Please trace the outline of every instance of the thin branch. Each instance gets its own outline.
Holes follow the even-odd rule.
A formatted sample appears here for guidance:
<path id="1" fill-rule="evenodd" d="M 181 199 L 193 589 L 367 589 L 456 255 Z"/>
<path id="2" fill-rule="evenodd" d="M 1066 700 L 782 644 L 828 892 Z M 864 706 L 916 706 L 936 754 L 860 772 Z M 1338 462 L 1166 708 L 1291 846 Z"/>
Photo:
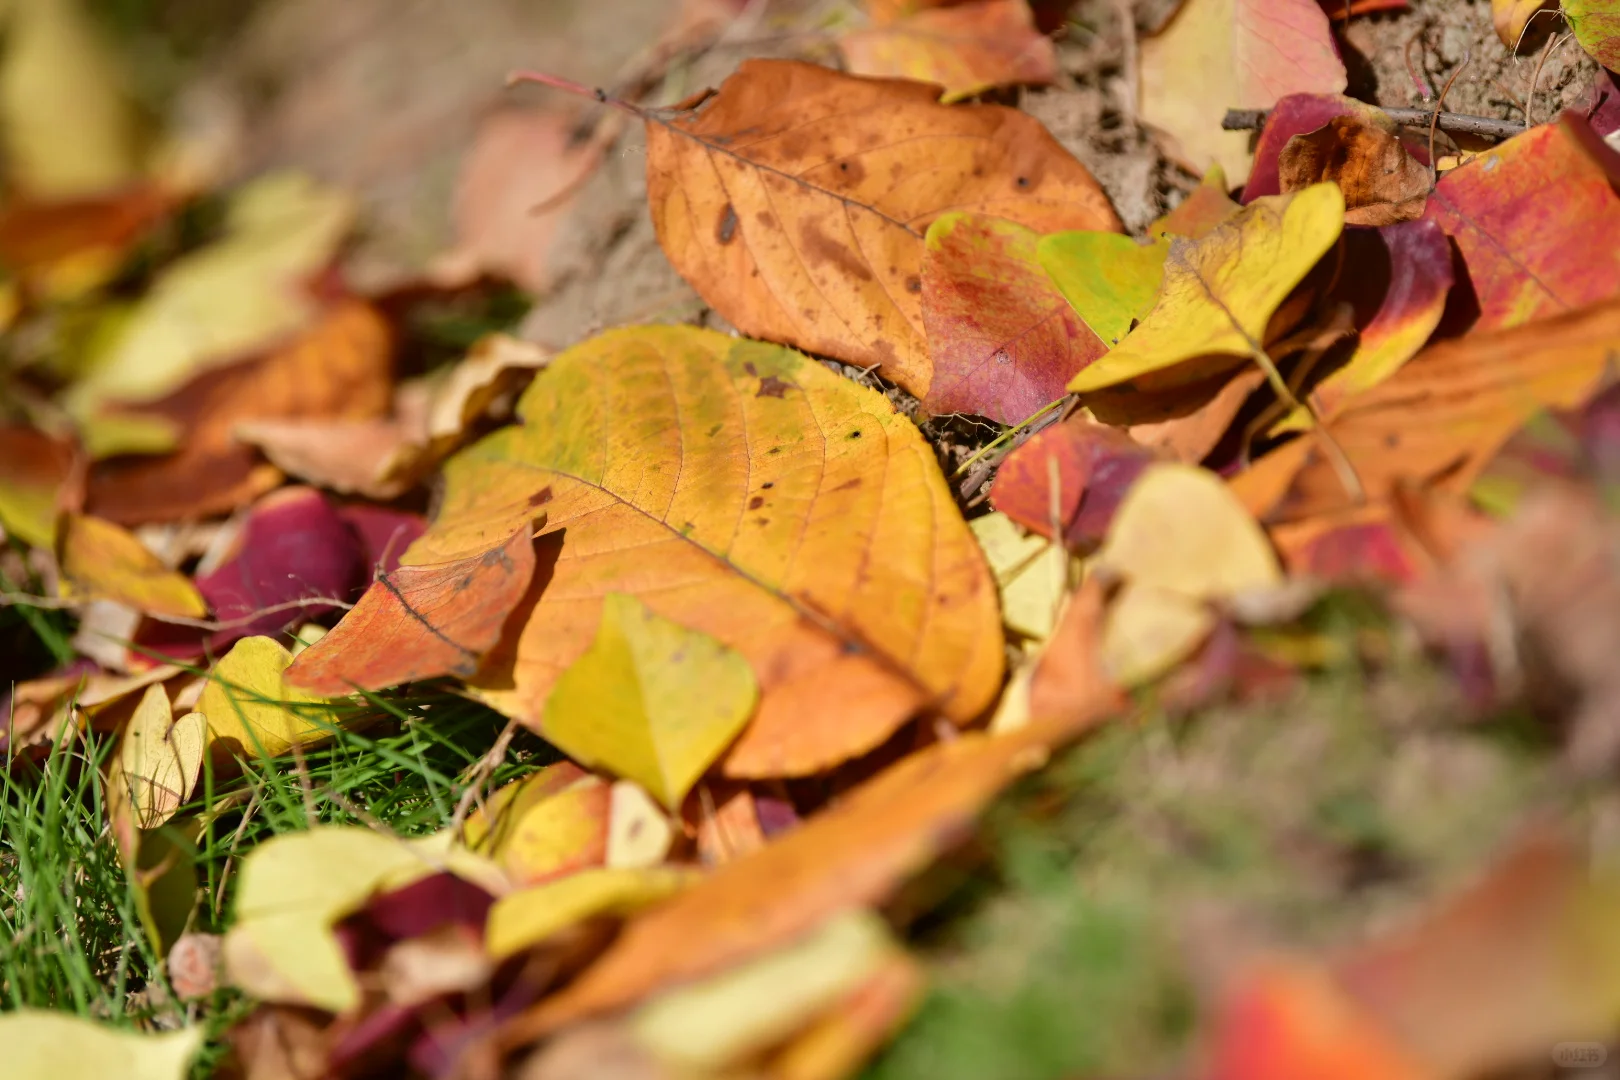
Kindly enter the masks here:
<path id="1" fill-rule="evenodd" d="M 1438 162 L 1435 152 L 1435 139 L 1438 121 L 1447 96 L 1455 81 L 1471 61 L 1471 47 L 1465 51 L 1462 62 L 1447 80 L 1436 102 L 1430 119 L 1428 135 L 1428 151 L 1431 188 L 1438 183 Z"/>
<path id="2" fill-rule="evenodd" d="M 1431 109 L 1405 108 L 1382 108 L 1384 112 L 1399 124 L 1416 127 L 1427 126 L 1434 117 L 1439 129 L 1446 132 L 1471 134 L 1489 138 L 1506 139 L 1522 133 L 1527 128 L 1523 122 L 1443 112 L 1437 114 Z M 1227 111 L 1222 123 L 1223 130 L 1251 130 L 1263 128 L 1268 115 L 1268 110 L 1234 110 Z"/>

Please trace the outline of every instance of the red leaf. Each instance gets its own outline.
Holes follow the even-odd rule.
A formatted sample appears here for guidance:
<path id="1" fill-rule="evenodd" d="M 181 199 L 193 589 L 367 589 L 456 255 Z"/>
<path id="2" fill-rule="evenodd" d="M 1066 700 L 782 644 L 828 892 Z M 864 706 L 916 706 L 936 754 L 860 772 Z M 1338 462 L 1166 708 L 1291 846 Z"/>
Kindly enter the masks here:
<path id="1" fill-rule="evenodd" d="M 1063 527 L 1066 546 L 1075 547 L 1099 544 L 1121 499 L 1143 469 L 1159 457 L 1116 428 L 1076 419 L 1046 429 L 1012 452 L 1002 464 L 992 490 L 992 505 L 1026 528 L 1050 537 L 1053 514 L 1052 474 L 1054 461 L 1057 483 L 1057 517 Z"/>

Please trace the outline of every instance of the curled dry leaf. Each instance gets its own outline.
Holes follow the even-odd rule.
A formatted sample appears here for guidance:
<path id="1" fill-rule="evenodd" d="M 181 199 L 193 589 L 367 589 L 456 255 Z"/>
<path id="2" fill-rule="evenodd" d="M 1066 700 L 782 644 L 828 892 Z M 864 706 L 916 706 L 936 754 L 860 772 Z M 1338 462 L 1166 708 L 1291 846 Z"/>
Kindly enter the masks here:
<path id="1" fill-rule="evenodd" d="M 912 755 L 847 795 L 842 801 L 747 858 L 728 863 L 671 900 L 632 920 L 604 955 L 569 986 L 506 1026 L 502 1042 L 516 1047 L 582 1018 L 624 1007 L 668 987 L 714 974 L 810 932 L 832 914 L 880 902 L 963 832 L 985 802 L 1010 781 L 1042 762 L 1048 748 L 1074 734 L 1071 725 L 1046 723 L 994 738 L 972 733 Z"/>
<path id="2" fill-rule="evenodd" d="M 1081 394 L 1129 382 L 1143 389 L 1168 389 L 1193 383 L 1252 358 L 1268 342 L 1268 327 L 1286 297 L 1339 238 L 1343 223 L 1343 196 L 1335 184 L 1318 184 L 1297 193 L 1258 200 L 1199 240 L 1177 239 L 1172 242 L 1158 299 L 1144 320 L 1119 345 L 1072 379 L 1068 389 Z"/>
<path id="3" fill-rule="evenodd" d="M 1222 130 L 1221 121 L 1228 108 L 1268 108 L 1290 93 L 1338 93 L 1346 87 L 1346 74 L 1332 39 L 1328 19 L 1315 0 L 1186 0 L 1161 34 L 1142 43 L 1140 109 L 1142 120 L 1172 135 L 1182 160 L 1200 172 L 1217 163 L 1234 182 L 1249 174 L 1247 133 Z"/>
<path id="4" fill-rule="evenodd" d="M 490 436 L 447 463 L 445 496 L 435 523 L 404 557 L 409 566 L 480 556 L 543 510 L 536 586 L 513 616 L 513 628 L 469 684 L 494 706 L 536 727 L 557 679 L 595 638 L 605 593 L 634 594 L 661 617 L 705 633 L 743 654 L 759 679 L 760 710 L 725 762 L 732 775 L 787 775 L 814 772 L 878 745 L 925 701 L 960 722 L 978 715 L 998 692 L 1003 661 L 993 582 L 924 441 L 886 400 L 790 350 L 690 328 L 646 327 L 611 331 L 559 355 L 536 379 L 518 408 L 523 423 Z"/>
<path id="5" fill-rule="evenodd" d="M 1338 184 L 1344 196 L 1346 225 L 1385 226 L 1422 217 L 1430 184 L 1429 170 L 1408 154 L 1387 117 L 1378 125 L 1341 115 L 1314 131 L 1291 137 L 1277 159 L 1282 193 L 1295 192 L 1325 180 Z"/>
<path id="6" fill-rule="evenodd" d="M 919 10 L 875 26 L 846 33 L 837 42 L 848 70 L 857 75 L 906 78 L 941 85 L 945 91 L 940 100 L 950 103 L 999 86 L 1051 84 L 1059 74 L 1054 43 L 1037 29 L 1027 0 L 976 0 L 970 3 Z"/>
<path id="7" fill-rule="evenodd" d="M 480 339 L 466 357 L 445 376 L 430 382 L 409 382 L 395 389 L 393 415 L 385 419 L 275 419 L 250 421 L 235 428 L 236 439 L 255 445 L 282 471 L 338 492 L 353 492 L 377 499 L 393 499 L 406 492 L 474 433 L 474 425 L 502 403 L 506 405 L 550 357 L 547 349 L 500 333 Z"/>
<path id="8" fill-rule="evenodd" d="M 634 596 L 611 592 L 605 597 L 594 642 L 556 681 L 545 705 L 540 729 L 545 738 L 575 760 L 636 781 L 672 812 L 677 811 L 689 790 L 746 725 L 758 701 L 758 685 L 745 657 L 712 637 L 656 615 Z"/>
<path id="9" fill-rule="evenodd" d="M 1545 407 L 1573 408 L 1597 390 L 1620 342 L 1620 304 L 1610 302 L 1507 330 L 1477 334 L 1431 346 L 1382 383 L 1347 400 L 1326 426 L 1354 466 L 1369 499 L 1387 500 L 1397 484 L 1433 485 L 1446 491 L 1465 492 L 1497 449 L 1535 413 Z M 1232 481 L 1233 489 L 1254 514 L 1269 522 L 1291 520 L 1339 510 L 1354 502 L 1315 440 L 1298 439 L 1273 451 Z"/>
<path id="10" fill-rule="evenodd" d="M 934 414 L 961 412 L 978 414 L 1004 424 L 1019 424 L 1063 395 L 1066 382 L 1107 349 L 1055 286 L 1037 258 L 1038 234 L 1022 225 L 998 219 L 954 212 L 939 217 L 928 229 L 923 267 L 922 313 L 934 375 L 922 405 Z M 1131 246 L 1129 238 L 1111 233 L 1067 233 L 1121 241 Z"/>
<path id="11" fill-rule="evenodd" d="M 1568 110 L 1554 123 L 1540 125 L 1485 152 L 1445 174 L 1429 198 L 1425 218 L 1437 223 L 1455 243 L 1472 290 L 1455 289 L 1446 324 L 1452 330 L 1505 328 L 1608 299 L 1620 291 L 1620 159 L 1620 154 L 1602 143 L 1578 114 Z"/>
<path id="12" fill-rule="evenodd" d="M 277 486 L 280 471 L 263 463 L 252 448 L 234 441 L 235 426 L 250 419 L 313 417 L 369 418 L 384 415 L 389 405 L 393 347 L 390 327 L 374 308 L 356 300 L 338 304 L 302 336 L 262 357 L 203 374 L 164 400 L 137 410 L 134 415 L 160 418 L 183 429 L 187 437 L 177 453 L 150 459 L 116 459 L 99 463 L 90 475 L 88 500 L 91 512 L 125 526 L 228 512 Z"/>
<path id="13" fill-rule="evenodd" d="M 62 577 L 62 592 L 68 598 L 112 600 L 149 615 L 200 618 L 208 612 L 204 599 L 189 579 L 164 565 L 137 537 L 106 520 L 85 515 L 72 514 L 64 516 L 57 551 Z"/>
<path id="14" fill-rule="evenodd" d="M 499 641 L 506 619 L 528 590 L 535 570 L 533 527 L 525 522 L 500 546 L 464 558 L 436 564 L 402 566 L 380 575 L 351 612 L 323 639 L 302 652 L 287 671 L 287 682 L 315 693 L 334 696 L 360 689 L 379 690 L 406 682 L 445 675 L 473 676 L 482 658 Z"/>
<path id="15" fill-rule="evenodd" d="M 1261 197 L 1281 193 L 1280 161 L 1283 150 L 1294 137 L 1309 134 L 1341 118 L 1379 129 L 1399 132 L 1399 127 L 1392 127 L 1389 116 L 1376 107 L 1342 94 L 1318 93 L 1298 93 L 1285 96 L 1269 111 L 1255 149 L 1253 169 L 1242 191 L 1241 200 L 1245 205 Z M 1426 147 L 1408 142 L 1404 148 L 1421 163 L 1427 162 Z"/>
<path id="16" fill-rule="evenodd" d="M 189 1075 L 192 1061 L 201 1047 L 206 1032 L 202 1025 L 164 1033 L 140 1033 L 104 1026 L 91 1020 L 57 1011 L 24 1008 L 0 1016 L 0 1043 L 6 1047 L 6 1074 L 15 1080 L 92 1080 L 115 1076 L 130 1080 L 182 1080 Z"/>
<path id="17" fill-rule="evenodd" d="M 715 94 L 688 111 L 648 116 L 648 186 L 651 211 L 661 245 L 675 267 L 714 309 L 743 332 L 863 366 L 882 365 L 883 373 L 921 398 L 933 382 L 922 316 L 923 237 L 933 218 L 950 209 L 1009 219 L 1044 233 L 1064 229 L 1119 230 L 1120 224 L 1096 180 L 1032 116 L 1000 106 L 954 108 L 939 104 L 936 88 L 921 83 L 857 78 L 800 62 L 746 60 Z"/>

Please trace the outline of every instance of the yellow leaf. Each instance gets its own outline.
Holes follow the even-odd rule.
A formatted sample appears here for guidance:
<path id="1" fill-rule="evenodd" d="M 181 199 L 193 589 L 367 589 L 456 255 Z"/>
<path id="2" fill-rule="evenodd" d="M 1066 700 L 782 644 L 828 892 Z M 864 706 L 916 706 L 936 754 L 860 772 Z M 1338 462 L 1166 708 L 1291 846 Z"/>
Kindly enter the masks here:
<path id="1" fill-rule="evenodd" d="M 1164 267 L 1171 243 L 1166 239 L 1143 245 L 1131 237 L 1106 232 L 1070 231 L 1044 236 L 1037 245 L 1037 254 L 1044 268 L 1078 315 L 1105 344 L 1115 347 L 1152 307 L 1164 275 Z"/>
<path id="2" fill-rule="evenodd" d="M 720 1072 L 782 1042 L 856 988 L 899 952 L 882 919 L 864 908 L 833 915 L 819 929 L 784 948 L 697 983 L 668 992 L 638 1008 L 627 1022 L 635 1039 L 679 1074 Z"/>
<path id="3" fill-rule="evenodd" d="M 1215 615 L 1203 601 L 1150 585 L 1126 584 L 1110 606 L 1104 622 L 1100 650 L 1103 669 L 1114 682 L 1126 689 L 1152 681 L 1193 654 L 1215 625 Z"/>
<path id="4" fill-rule="evenodd" d="M 7 1080 L 161 1080 L 185 1080 L 192 1061 L 202 1044 L 205 1032 L 201 1026 L 166 1033 L 140 1033 L 107 1027 L 85 1018 L 54 1011 L 24 1008 L 0 1016 L 0 1047 L 4 1047 L 4 1070 Z"/>
<path id="5" fill-rule="evenodd" d="M 1286 297 L 1337 240 L 1343 228 L 1344 198 L 1336 184 L 1321 183 L 1292 194 L 1259 198 L 1201 240 L 1173 239 L 1158 300 L 1139 326 L 1109 353 L 1079 373 L 1069 384 L 1070 391 L 1084 393 L 1130 381 L 1200 358 L 1227 356 L 1246 359 L 1264 347 L 1268 322 Z M 1160 377 L 1155 388 L 1175 385 L 1174 377 Z M 1203 378 L 1212 372 L 1200 365 L 1195 376 Z"/>
<path id="6" fill-rule="evenodd" d="M 226 741 L 232 753 L 250 758 L 279 756 L 296 743 L 302 745 L 328 738 L 338 720 L 332 700 L 295 690 L 284 684 L 283 673 L 292 660 L 291 653 L 270 637 L 256 636 L 240 640 L 213 668 L 197 708 L 206 716 L 210 739 Z"/>
<path id="7" fill-rule="evenodd" d="M 1061 601 L 1068 590 L 1068 555 L 1062 546 L 1038 535 L 1026 533 L 1005 514 L 998 511 L 973 519 L 969 524 L 996 576 L 1001 595 L 1003 621 L 1010 630 L 1037 641 L 1043 640 L 1051 633 Z"/>
<path id="8" fill-rule="evenodd" d="M 1107 537 L 1095 557 L 1095 566 L 1137 585 L 1149 586 L 1197 601 L 1225 599 L 1249 590 L 1273 587 L 1282 583 L 1281 567 L 1261 528 L 1218 476 L 1199 467 L 1176 463 L 1150 465 L 1128 491 L 1111 523 Z"/>
<path id="9" fill-rule="evenodd" d="M 236 921 L 224 944 L 227 971 L 233 983 L 261 1000 L 295 1002 L 342 1013 L 359 1002 L 359 990 L 332 927 L 344 917 L 362 908 L 372 896 L 447 870 L 484 888 L 501 887 L 498 871 L 470 851 L 449 844 L 445 833 L 410 841 L 361 828 L 327 826 L 273 837 L 256 846 L 243 862 L 237 886 Z"/>
<path id="10" fill-rule="evenodd" d="M 13 0 L 6 7 L 4 58 L 0 68 L 0 119 L 8 180 L 33 200 L 64 200 L 106 193 L 138 178 L 142 145 L 140 124 L 132 101 L 121 86 L 118 58 L 108 49 L 76 0 Z"/>
<path id="11" fill-rule="evenodd" d="M 1004 661 L 994 584 L 925 441 L 889 401 L 791 350 L 688 327 L 638 327 L 611 331 L 564 352 L 539 373 L 519 406 L 523 423 L 488 436 L 447 463 L 443 504 L 431 529 L 404 554 L 406 564 L 423 565 L 480 555 L 544 512 L 537 548 L 549 567 L 547 584 L 531 608 L 513 613 L 521 632 L 507 636 L 470 683 L 487 702 L 535 727 L 561 673 L 592 645 L 607 592 L 633 593 L 662 617 L 710 635 L 745 656 L 760 686 L 760 710 L 723 763 L 728 776 L 782 776 L 814 773 L 878 745 L 926 702 L 960 724 L 978 716 L 999 690 Z"/>
<path id="12" fill-rule="evenodd" d="M 139 829 L 154 829 L 170 818 L 191 792 L 199 774 L 205 751 L 206 723 L 202 715 L 193 711 L 175 723 L 165 686 L 149 686 L 124 729 L 111 782 L 116 798 L 127 798 Z"/>
<path id="13" fill-rule="evenodd" d="M 493 959 L 502 960 L 545 941 L 549 937 L 588 918 L 606 915 L 624 915 L 675 894 L 702 875 L 680 867 L 650 867 L 633 869 L 596 868 L 581 870 L 575 874 L 503 897 L 491 908 L 485 932 L 486 950 Z"/>
<path id="14" fill-rule="evenodd" d="M 170 264 L 130 316 L 118 335 L 91 360 L 84 378 L 67 393 L 66 404 L 79 418 L 88 418 L 106 401 L 145 402 L 164 397 L 203 369 L 236 360 L 304 327 L 319 309 L 305 282 L 327 265 L 353 221 L 353 203 L 348 196 L 296 174 L 272 174 L 243 187 L 232 200 L 223 238 Z"/>
<path id="15" fill-rule="evenodd" d="M 635 780 L 669 809 L 677 810 L 689 789 L 727 747 L 750 718 L 759 696 L 752 670 L 740 654 L 709 636 L 654 614 L 634 596 L 612 592 L 606 597 L 594 644 L 558 679 L 542 715 L 541 730 L 547 739 L 577 761 Z"/>
<path id="16" fill-rule="evenodd" d="M 74 514 L 64 518 L 59 543 L 59 560 L 63 576 L 63 594 L 74 598 L 111 600 L 148 614 L 198 618 L 207 614 L 207 605 L 189 578 L 166 567 L 137 537 L 111 522 L 91 516 Z"/>
<path id="17" fill-rule="evenodd" d="M 609 826 L 604 865 L 615 868 L 636 868 L 657 865 L 667 857 L 675 837 L 675 829 L 670 819 L 640 786 L 628 781 L 618 781 L 611 786 L 610 795 Z"/>

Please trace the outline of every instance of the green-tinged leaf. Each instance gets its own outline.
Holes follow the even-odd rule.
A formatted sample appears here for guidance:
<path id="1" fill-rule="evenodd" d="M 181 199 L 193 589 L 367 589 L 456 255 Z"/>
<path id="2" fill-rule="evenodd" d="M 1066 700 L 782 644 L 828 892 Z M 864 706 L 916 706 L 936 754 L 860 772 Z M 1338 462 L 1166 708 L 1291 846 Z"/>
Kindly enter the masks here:
<path id="1" fill-rule="evenodd" d="M 1042 237 L 1036 249 L 1041 263 L 1080 318 L 1107 345 L 1116 346 L 1152 308 L 1162 281 L 1170 243 L 1166 238 L 1145 245 L 1128 236 L 1105 232 L 1069 231 Z"/>
<path id="2" fill-rule="evenodd" d="M 630 869 L 592 868 L 503 897 L 491 909 L 485 933 L 486 950 L 493 959 L 501 960 L 540 944 L 558 932 L 595 916 L 622 916 L 672 896 L 702 876 L 694 870 L 678 867 L 647 867 Z"/>
<path id="3" fill-rule="evenodd" d="M 0 1057 L 7 1080 L 184 1080 L 204 1038 L 204 1028 L 196 1027 L 165 1033 L 139 1033 L 107 1027 L 85 1018 L 36 1009 L 22 1009 L 0 1017 Z"/>

